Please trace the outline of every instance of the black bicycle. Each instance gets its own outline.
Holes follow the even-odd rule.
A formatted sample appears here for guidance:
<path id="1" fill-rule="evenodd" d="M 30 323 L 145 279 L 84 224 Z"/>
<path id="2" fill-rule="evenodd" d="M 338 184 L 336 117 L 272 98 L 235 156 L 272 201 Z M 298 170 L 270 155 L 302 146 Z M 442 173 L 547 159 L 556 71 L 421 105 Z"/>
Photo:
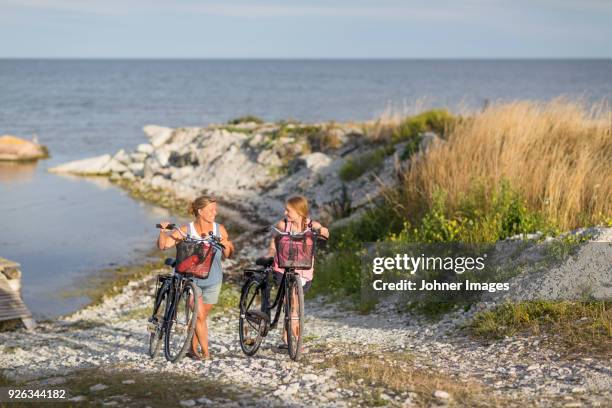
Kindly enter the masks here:
<path id="1" fill-rule="evenodd" d="M 284 313 L 284 330 L 287 335 L 287 343 L 289 355 L 292 360 L 297 361 L 300 357 L 302 341 L 304 337 L 304 302 L 302 280 L 299 271 L 312 267 L 318 241 L 326 240 L 316 232 L 309 230 L 305 233 L 298 234 L 276 231 L 275 241 L 277 253 L 278 266 L 285 271 L 274 300 L 270 305 L 274 257 L 256 259 L 257 269 L 251 268 L 244 270 L 245 282 L 242 288 L 240 301 L 239 334 L 241 348 L 246 355 L 252 356 L 257 352 L 263 340 L 267 335 L 269 330 L 277 327 L 282 309 Z M 272 311 L 276 308 L 273 320 Z"/>
<path id="2" fill-rule="evenodd" d="M 167 360 L 174 363 L 183 358 L 191 343 L 195 329 L 199 306 L 197 299 L 199 295 L 199 289 L 192 279 L 197 275 L 182 270 L 191 271 L 190 267 L 178 268 L 182 265 L 200 265 L 205 261 L 212 263 L 212 259 L 198 249 L 205 243 L 211 248 L 213 258 L 218 251 L 225 249 L 218 236 L 214 236 L 212 232 L 204 239 L 197 239 L 185 234 L 174 224 L 169 224 L 167 229 L 179 231 L 183 238 L 177 245 L 177 258 L 167 258 L 164 263 L 174 269 L 173 273 L 159 275 L 157 281 L 152 315 L 148 322 L 149 340 L 149 354 L 152 359 L 157 355 L 163 337 L 164 340 L 164 355 Z M 156 224 L 157 228 L 161 228 L 161 224 Z"/>

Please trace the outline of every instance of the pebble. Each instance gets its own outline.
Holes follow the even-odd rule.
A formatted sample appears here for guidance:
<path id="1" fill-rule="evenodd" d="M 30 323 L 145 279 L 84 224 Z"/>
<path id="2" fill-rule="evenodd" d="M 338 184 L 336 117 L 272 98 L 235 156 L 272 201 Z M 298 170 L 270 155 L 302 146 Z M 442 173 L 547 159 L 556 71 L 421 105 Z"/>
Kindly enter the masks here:
<path id="1" fill-rule="evenodd" d="M 448 392 L 441 390 L 435 390 L 433 394 L 434 397 L 439 399 L 446 400 L 450 398 L 450 396 Z"/>
<path id="2" fill-rule="evenodd" d="M 196 402 L 194 400 L 190 399 L 191 400 L 184 400 L 180 401 L 180 405 L 184 407 L 192 407 L 196 405 Z"/>
<path id="3" fill-rule="evenodd" d="M 99 383 L 95 385 L 94 385 L 89 388 L 90 391 L 95 392 L 102 391 L 110 387 L 104 384 Z"/>
<path id="4" fill-rule="evenodd" d="M 124 380 L 123 379 L 122 384 L 130 385 L 128 384 L 135 384 L 135 380 L 127 379 L 129 380 Z"/>

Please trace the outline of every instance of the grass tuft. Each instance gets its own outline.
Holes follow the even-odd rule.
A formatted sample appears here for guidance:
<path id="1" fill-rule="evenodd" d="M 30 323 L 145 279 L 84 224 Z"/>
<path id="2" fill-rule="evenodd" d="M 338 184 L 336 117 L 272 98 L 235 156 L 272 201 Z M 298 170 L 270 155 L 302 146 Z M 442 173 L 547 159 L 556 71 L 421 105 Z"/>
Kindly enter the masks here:
<path id="1" fill-rule="evenodd" d="M 610 356 L 612 352 L 612 302 L 599 301 L 581 302 L 559 301 L 530 301 L 517 303 L 507 303 L 499 306 L 493 310 L 481 312 L 475 316 L 469 328 L 470 332 L 476 337 L 484 339 L 500 339 L 505 337 L 524 334 L 529 335 L 547 334 L 550 340 L 569 351 L 576 352 L 586 351 L 590 353 Z"/>

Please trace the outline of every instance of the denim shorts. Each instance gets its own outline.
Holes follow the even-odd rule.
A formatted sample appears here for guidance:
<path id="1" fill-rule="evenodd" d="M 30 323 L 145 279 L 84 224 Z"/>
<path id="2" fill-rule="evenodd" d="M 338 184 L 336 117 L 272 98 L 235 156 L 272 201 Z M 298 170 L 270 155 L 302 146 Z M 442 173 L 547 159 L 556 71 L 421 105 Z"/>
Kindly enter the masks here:
<path id="1" fill-rule="evenodd" d="M 215 285 L 203 286 L 198 285 L 199 290 L 200 288 L 200 293 L 203 298 L 203 304 L 217 304 L 222 285 L 221 283 Z"/>

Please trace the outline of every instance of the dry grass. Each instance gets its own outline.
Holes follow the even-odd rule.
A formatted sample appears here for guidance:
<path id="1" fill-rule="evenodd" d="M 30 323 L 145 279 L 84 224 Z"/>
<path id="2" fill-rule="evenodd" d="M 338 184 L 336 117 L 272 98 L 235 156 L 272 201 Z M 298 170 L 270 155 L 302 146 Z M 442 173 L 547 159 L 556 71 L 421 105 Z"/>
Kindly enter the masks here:
<path id="1" fill-rule="evenodd" d="M 612 215 L 612 111 L 604 104 L 588 109 L 584 106 L 562 100 L 544 104 L 525 102 L 493 105 L 469 119 L 458 122 L 448 136 L 448 142 L 430 150 L 421 160 L 416 160 L 405 174 L 402 193 L 395 197 L 395 203 L 403 212 L 418 218 L 430 207 L 436 190 L 444 190 L 447 208 L 456 210 L 462 200 L 476 184 L 485 188 L 485 196 L 490 196 L 505 179 L 524 196 L 529 209 L 540 213 L 555 226 L 565 230 L 588 224 L 602 223 Z"/>
<path id="2" fill-rule="evenodd" d="M 519 334 L 528 335 L 548 335 L 550 342 L 553 346 L 560 346 L 561 350 L 570 355 L 575 356 L 585 354 L 599 356 L 608 356 L 612 354 L 612 303 L 602 301 L 584 302 L 554 301 L 532 301 L 526 302 L 504 304 L 491 311 L 482 312 L 475 316 L 469 329 L 474 336 L 486 339 L 498 339 Z"/>
<path id="3" fill-rule="evenodd" d="M 491 391 L 479 384 L 471 381 L 466 382 L 455 379 L 448 375 L 427 369 L 416 368 L 412 355 L 408 353 L 400 353 L 382 352 L 371 354 L 361 352 L 351 354 L 337 354 L 327 358 L 320 368 L 332 367 L 338 370 L 340 376 L 344 378 L 348 386 L 355 385 L 359 382 L 367 389 L 374 389 L 378 387 L 398 393 L 409 392 L 417 394 L 417 398 L 411 398 L 418 406 L 429 406 L 437 401 L 433 396 L 434 391 L 443 390 L 451 395 L 449 406 L 491 407 L 504 406 L 512 406 L 512 401 L 492 395 Z M 373 403 L 385 403 L 374 397 Z"/>

